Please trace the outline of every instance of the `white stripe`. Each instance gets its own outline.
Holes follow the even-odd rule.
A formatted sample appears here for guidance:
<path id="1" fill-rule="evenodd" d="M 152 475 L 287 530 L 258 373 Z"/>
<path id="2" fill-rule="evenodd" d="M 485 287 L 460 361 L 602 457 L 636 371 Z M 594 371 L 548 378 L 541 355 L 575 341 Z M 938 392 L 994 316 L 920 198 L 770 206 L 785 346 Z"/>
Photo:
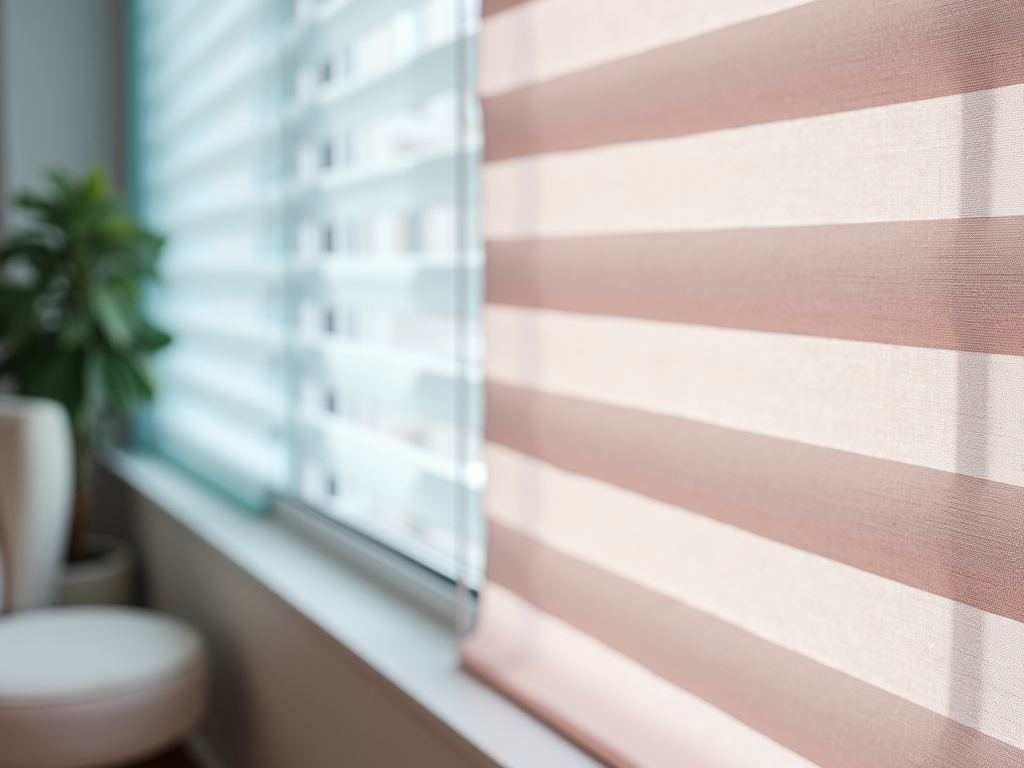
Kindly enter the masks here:
<path id="1" fill-rule="evenodd" d="M 487 504 L 490 517 L 538 539 L 546 545 L 736 625 L 774 643 L 1020 747 L 1024 747 L 1024 722 L 1006 716 L 1024 710 L 1024 666 L 1020 662 L 1020 648 L 1024 647 L 1024 624 L 951 601 L 589 478 L 569 473 L 492 443 L 487 449 L 491 475 Z"/>
<path id="2" fill-rule="evenodd" d="M 488 96 L 592 67 L 793 7 L 806 4 L 813 0 L 687 0 L 683 3 L 655 0 L 536 0 L 512 8 L 485 21 L 481 35 L 479 85 L 482 94 Z"/>
<path id="3" fill-rule="evenodd" d="M 682 417 L 745 431 L 1024 486 L 1024 414 L 1019 394 L 1024 391 L 1024 358 L 652 321 L 490 305 L 486 309 L 488 379 L 561 395 Z"/>
<path id="4" fill-rule="evenodd" d="M 484 167 L 486 234 L 491 239 L 780 226 L 949 218 L 963 215 L 1011 215 L 1024 213 L 1024 165 L 1020 161 L 1020 147 L 1024 145 L 1024 85 L 996 90 L 667 139 L 630 143 L 495 162 Z M 980 178 L 977 161 L 962 179 L 961 164 L 965 144 L 986 146 L 986 178 Z M 985 210 L 977 210 L 978 200 L 985 200 Z"/>

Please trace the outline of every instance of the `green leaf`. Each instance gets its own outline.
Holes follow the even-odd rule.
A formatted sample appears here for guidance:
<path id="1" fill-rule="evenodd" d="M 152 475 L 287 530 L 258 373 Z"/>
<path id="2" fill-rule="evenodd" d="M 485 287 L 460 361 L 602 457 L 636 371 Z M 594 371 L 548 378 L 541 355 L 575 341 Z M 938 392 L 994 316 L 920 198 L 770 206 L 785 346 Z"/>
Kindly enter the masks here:
<path id="1" fill-rule="evenodd" d="M 9 355 L 0 369 L 15 376 L 24 393 L 57 398 L 67 406 L 82 437 L 89 440 L 97 419 L 105 410 L 126 415 L 152 396 L 153 384 L 147 365 L 147 354 L 170 343 L 170 336 L 147 321 L 142 310 L 140 281 L 155 278 L 163 240 L 137 223 L 124 203 L 111 191 L 101 171 L 94 170 L 80 176 L 57 170 L 48 174 L 45 187 L 19 195 L 18 203 L 31 219 L 31 226 L 0 244 L 0 343 Z"/>
<path id="2" fill-rule="evenodd" d="M 12 286 L 0 286 L 0 338 L 4 338 L 17 347 L 22 346 L 31 336 L 34 330 L 36 316 L 35 307 L 40 293 L 36 290 L 19 288 Z"/>
<path id="3" fill-rule="evenodd" d="M 126 302 L 123 294 L 112 284 L 95 283 L 89 286 L 89 302 L 99 326 L 112 346 L 120 348 L 127 348 L 133 342 L 133 308 Z"/>
<path id="4" fill-rule="evenodd" d="M 84 345 L 90 338 L 94 330 L 93 318 L 88 311 L 78 310 L 80 311 L 66 311 L 63 320 L 62 325 L 57 334 L 56 343 L 61 350 L 71 350 Z"/>
<path id="5" fill-rule="evenodd" d="M 13 374 L 17 379 L 20 394 L 31 396 L 52 398 L 64 404 L 72 418 L 77 416 L 84 397 L 83 356 L 81 352 L 68 353 L 57 349 L 52 339 L 39 338 L 15 353 L 0 366 L 0 372 Z"/>
<path id="6" fill-rule="evenodd" d="M 88 370 L 87 377 L 90 383 L 89 397 L 108 409 L 120 413 L 131 414 L 144 402 L 151 398 L 153 391 L 147 370 L 138 356 L 99 346 L 89 354 L 87 364 Z"/>
<path id="7" fill-rule="evenodd" d="M 137 330 L 136 337 L 137 346 L 144 351 L 151 352 L 169 345 L 173 339 L 168 333 L 147 323 L 143 323 Z"/>

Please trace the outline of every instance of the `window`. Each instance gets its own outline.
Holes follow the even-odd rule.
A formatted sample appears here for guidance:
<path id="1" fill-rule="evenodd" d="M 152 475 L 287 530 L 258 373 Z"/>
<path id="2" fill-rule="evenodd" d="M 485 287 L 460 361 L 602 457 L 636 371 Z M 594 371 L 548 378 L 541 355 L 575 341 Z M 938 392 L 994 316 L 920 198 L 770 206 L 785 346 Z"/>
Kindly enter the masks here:
<path id="1" fill-rule="evenodd" d="M 467 0 L 295 0 L 232 0 L 218 3 L 141 1 L 135 6 L 138 185 L 141 209 L 148 223 L 168 237 L 162 285 L 153 290 L 152 311 L 176 336 L 175 344 L 157 363 L 160 392 L 150 420 L 156 449 L 256 509 L 274 493 L 290 496 L 449 577 L 477 578 L 482 561 L 478 498 L 486 476 L 480 456 L 480 295 L 482 252 L 477 238 L 476 181 L 480 131 L 471 78 L 478 10 Z"/>

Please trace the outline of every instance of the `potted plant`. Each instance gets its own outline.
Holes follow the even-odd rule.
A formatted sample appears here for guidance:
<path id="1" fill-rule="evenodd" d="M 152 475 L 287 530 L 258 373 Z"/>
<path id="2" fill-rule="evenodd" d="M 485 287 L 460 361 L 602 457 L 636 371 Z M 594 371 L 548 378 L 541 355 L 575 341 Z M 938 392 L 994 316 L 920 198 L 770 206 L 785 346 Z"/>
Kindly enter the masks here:
<path id="1" fill-rule="evenodd" d="M 152 352 L 170 343 L 170 336 L 147 321 L 141 309 L 142 282 L 154 278 L 164 240 L 140 226 L 121 199 L 111 192 L 101 171 L 94 170 L 79 176 L 57 171 L 49 173 L 44 191 L 19 195 L 15 200 L 31 222 L 0 247 L 0 374 L 13 379 L 20 394 L 52 398 L 66 406 L 73 425 L 76 453 L 76 488 L 70 551 L 71 561 L 88 557 L 93 477 L 92 451 L 107 437 L 112 420 L 125 420 L 153 395 L 153 382 L 146 363 Z"/>

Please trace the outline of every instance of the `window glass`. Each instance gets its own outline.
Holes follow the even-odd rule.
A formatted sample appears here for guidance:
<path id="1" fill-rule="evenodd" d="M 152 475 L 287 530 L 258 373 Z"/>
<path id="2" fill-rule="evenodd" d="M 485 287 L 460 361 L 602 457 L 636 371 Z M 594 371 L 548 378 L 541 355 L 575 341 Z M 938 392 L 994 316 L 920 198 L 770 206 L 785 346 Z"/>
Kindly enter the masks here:
<path id="1" fill-rule="evenodd" d="M 450 577 L 474 579 L 481 566 L 479 498 L 485 478 L 480 446 L 481 392 L 479 313 L 482 257 L 476 221 L 479 120 L 472 79 L 478 11 L 473 0 L 221 0 L 217 2 L 142 0 L 135 5 L 137 199 L 147 223 L 168 237 L 163 280 L 151 298 L 152 313 L 175 334 L 175 343 L 157 362 L 160 392 L 152 413 L 152 440 L 159 451 L 254 508 L 265 508 L 272 493 L 290 496 Z"/>

